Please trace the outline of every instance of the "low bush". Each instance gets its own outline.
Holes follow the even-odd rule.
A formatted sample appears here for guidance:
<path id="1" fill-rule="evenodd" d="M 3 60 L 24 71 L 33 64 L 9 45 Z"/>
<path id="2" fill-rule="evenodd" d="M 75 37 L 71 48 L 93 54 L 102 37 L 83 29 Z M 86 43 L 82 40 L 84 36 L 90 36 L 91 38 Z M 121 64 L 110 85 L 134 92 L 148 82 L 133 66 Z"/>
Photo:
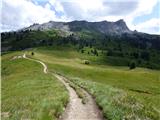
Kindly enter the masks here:
<path id="1" fill-rule="evenodd" d="M 83 63 L 87 65 L 91 64 L 90 63 L 88 60 L 84 60 Z"/>

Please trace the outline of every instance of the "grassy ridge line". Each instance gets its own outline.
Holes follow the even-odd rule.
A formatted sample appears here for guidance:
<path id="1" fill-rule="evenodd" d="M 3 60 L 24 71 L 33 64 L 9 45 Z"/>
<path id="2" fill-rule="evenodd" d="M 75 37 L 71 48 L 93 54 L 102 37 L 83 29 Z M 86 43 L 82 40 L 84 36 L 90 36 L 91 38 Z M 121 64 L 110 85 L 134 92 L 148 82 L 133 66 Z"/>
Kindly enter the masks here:
<path id="1" fill-rule="evenodd" d="M 129 120 L 138 120 L 136 119 L 145 120 L 158 120 L 160 116 L 159 115 L 157 110 L 151 109 L 153 107 L 149 106 L 147 107 L 140 103 L 133 97 L 129 95 L 124 91 L 120 89 L 113 88 L 113 87 L 97 83 L 96 82 L 86 81 L 79 79 L 71 79 L 71 81 L 80 87 L 84 88 L 86 90 L 95 97 L 97 103 L 102 110 L 104 115 L 106 119 L 113 120 L 120 120 L 124 119 Z"/>
<path id="2" fill-rule="evenodd" d="M 17 53 L 13 53 L 7 54 L 2 56 L 2 110 L 2 119 L 5 120 L 29 119 L 38 120 L 52 120 L 57 118 L 63 111 L 63 109 L 67 103 L 69 97 L 67 92 L 63 84 L 62 84 L 54 77 L 53 76 L 44 74 L 42 70 L 42 66 L 38 63 L 31 61 L 23 59 L 19 59 L 11 60 L 12 57 L 16 55 L 21 55 L 23 54 L 19 52 Z"/>

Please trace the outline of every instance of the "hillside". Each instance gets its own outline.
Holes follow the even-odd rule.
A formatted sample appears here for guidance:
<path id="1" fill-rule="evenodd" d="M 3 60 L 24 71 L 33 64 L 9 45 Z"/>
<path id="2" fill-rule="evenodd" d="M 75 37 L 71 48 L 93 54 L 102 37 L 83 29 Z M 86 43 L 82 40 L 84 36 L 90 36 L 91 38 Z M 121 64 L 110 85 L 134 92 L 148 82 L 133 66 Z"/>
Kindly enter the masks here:
<path id="1" fill-rule="evenodd" d="M 29 51 L 28 54 L 31 57 L 45 62 L 51 72 L 55 72 L 66 77 L 75 83 L 79 86 L 84 88 L 96 98 L 97 103 L 103 111 L 105 117 L 112 120 L 116 119 L 120 120 L 124 118 L 129 119 L 138 119 L 143 120 L 148 119 L 155 120 L 159 117 L 158 113 L 160 105 L 159 103 L 160 95 L 159 89 L 160 87 L 159 83 L 160 71 L 158 70 L 153 70 L 141 68 L 137 68 L 130 71 L 128 67 L 120 66 L 121 67 L 106 65 L 100 65 L 99 62 L 102 62 L 99 56 L 94 56 L 86 54 L 88 53 L 83 53 L 75 51 L 74 48 L 62 47 L 41 47 L 43 48 L 38 48 L 31 50 L 36 54 L 33 56 L 31 56 Z M 89 60 L 90 64 L 88 65 L 84 63 L 84 60 Z"/>
<path id="2" fill-rule="evenodd" d="M 122 19 L 118 21 L 114 22 L 103 21 L 99 22 L 76 21 L 68 22 L 55 22 L 51 21 L 47 23 L 41 24 L 34 24 L 26 28 L 24 28 L 18 31 L 12 32 L 2 33 L 2 52 L 18 50 L 23 50 L 29 48 L 37 47 L 42 46 L 69 46 L 67 45 L 73 46 L 79 51 L 84 51 L 84 47 L 94 48 L 96 53 L 97 50 L 103 52 L 103 56 L 98 56 L 103 59 L 103 64 L 109 64 L 114 65 L 127 66 L 134 62 L 138 66 L 145 67 L 153 69 L 160 69 L 160 63 L 159 65 L 160 57 L 160 35 L 152 35 L 129 30 L 126 24 Z M 88 51 L 88 54 L 96 54 L 92 51 Z"/>
<path id="3" fill-rule="evenodd" d="M 67 104 L 69 96 L 63 84 L 56 79 L 56 78 L 50 75 L 47 75 L 43 73 L 41 65 L 33 61 L 22 59 L 22 52 L 13 52 L 9 54 L 7 54 L 2 56 L 2 71 L 1 96 L 1 119 L 6 120 L 27 119 L 53 120 L 57 118 L 63 111 L 63 107 Z M 60 94 L 61 96 L 58 95 Z"/>
<path id="4" fill-rule="evenodd" d="M 51 120 L 59 118 L 64 111 L 64 108 L 69 101 L 69 91 L 66 90 L 64 85 L 51 75 L 55 73 L 68 79 L 69 85 L 73 87 L 80 98 L 84 101 L 84 106 L 86 103 L 86 99 L 81 90 L 82 88 L 95 98 L 95 102 L 99 107 L 102 112 L 105 119 L 118 120 L 124 119 L 157 120 L 159 117 L 160 86 L 159 85 L 160 71 L 141 68 L 138 68 L 131 70 L 127 67 L 121 66 L 122 67 L 99 64 L 103 61 L 97 56 L 85 53 L 91 49 L 88 47 L 84 48 L 85 52 L 83 53 L 76 51 L 75 48 L 60 46 L 56 47 L 53 46 L 49 47 L 43 47 L 22 51 L 17 52 L 13 52 L 2 55 L 2 119 L 32 119 Z M 48 68 L 48 73 L 46 74 L 43 73 L 42 65 L 34 61 L 22 58 L 15 56 L 21 56 L 25 53 L 28 58 L 40 61 L 46 64 Z M 89 64 L 85 64 L 85 60 L 89 60 Z M 100 56 L 100 52 L 98 51 L 98 52 Z"/>
<path id="5" fill-rule="evenodd" d="M 128 67 L 121 66 L 121 67 L 105 65 L 101 65 L 98 63 L 103 62 L 99 58 L 99 56 L 94 56 L 86 54 L 88 53 L 83 53 L 75 51 L 74 48 L 62 47 L 44 47 L 31 50 L 36 54 L 32 57 L 29 51 L 28 54 L 31 57 L 45 62 L 51 72 L 55 72 L 60 74 L 66 77 L 81 87 L 83 87 L 96 98 L 97 103 L 103 111 L 105 117 L 112 120 L 117 119 L 122 119 L 126 117 L 126 119 L 141 119 L 139 120 L 151 119 L 155 120 L 158 118 L 159 102 L 159 81 L 160 71 L 140 68 L 137 68 L 133 70 L 129 70 Z M 90 64 L 88 65 L 84 64 L 84 60 L 89 60 Z"/>

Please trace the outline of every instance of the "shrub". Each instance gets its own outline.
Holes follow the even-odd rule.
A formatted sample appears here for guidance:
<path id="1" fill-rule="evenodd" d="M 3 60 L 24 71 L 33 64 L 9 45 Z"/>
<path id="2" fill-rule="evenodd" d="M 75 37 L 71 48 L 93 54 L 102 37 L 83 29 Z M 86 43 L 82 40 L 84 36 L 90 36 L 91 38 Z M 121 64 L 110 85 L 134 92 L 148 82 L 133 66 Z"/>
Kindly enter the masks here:
<path id="1" fill-rule="evenodd" d="M 33 57 L 34 53 L 34 52 L 32 52 L 31 54 Z"/>
<path id="2" fill-rule="evenodd" d="M 81 53 L 84 53 L 84 50 L 82 48 Z"/>
<path id="3" fill-rule="evenodd" d="M 107 56 L 113 56 L 113 52 L 110 48 L 107 53 Z"/>
<path id="4" fill-rule="evenodd" d="M 144 51 L 142 52 L 141 53 L 141 58 L 147 61 L 149 61 L 150 60 L 150 56 L 149 52 L 145 51 Z"/>
<path id="5" fill-rule="evenodd" d="M 84 60 L 84 64 L 89 65 L 91 63 L 87 60 Z"/>
<path id="6" fill-rule="evenodd" d="M 136 63 L 132 61 L 129 66 L 130 69 L 135 69 L 136 67 Z"/>

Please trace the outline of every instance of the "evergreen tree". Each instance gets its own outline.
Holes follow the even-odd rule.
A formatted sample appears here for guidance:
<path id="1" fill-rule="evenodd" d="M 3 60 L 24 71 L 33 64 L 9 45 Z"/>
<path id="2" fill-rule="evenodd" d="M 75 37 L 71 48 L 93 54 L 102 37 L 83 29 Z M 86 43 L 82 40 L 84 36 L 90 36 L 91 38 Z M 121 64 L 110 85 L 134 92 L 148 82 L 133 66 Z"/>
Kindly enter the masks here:
<path id="1" fill-rule="evenodd" d="M 34 52 L 32 52 L 31 54 L 33 57 L 34 53 Z"/>

